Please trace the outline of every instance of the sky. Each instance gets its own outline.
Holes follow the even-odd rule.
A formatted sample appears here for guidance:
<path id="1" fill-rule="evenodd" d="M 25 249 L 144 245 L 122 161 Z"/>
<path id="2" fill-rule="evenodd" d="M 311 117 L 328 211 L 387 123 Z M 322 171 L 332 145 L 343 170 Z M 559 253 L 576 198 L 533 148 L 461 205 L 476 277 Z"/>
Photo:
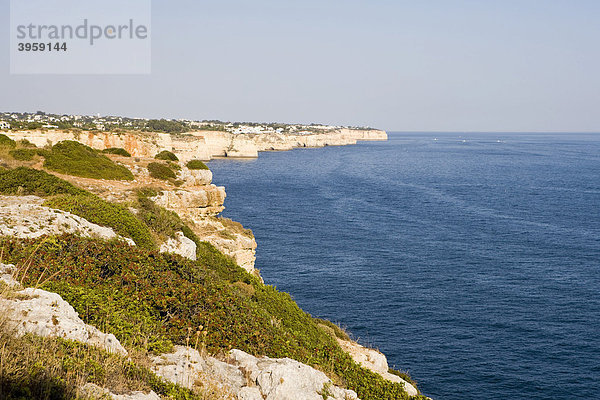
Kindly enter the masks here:
<path id="1" fill-rule="evenodd" d="M 317 123 L 369 126 L 395 131 L 485 131 L 600 132 L 600 0 L 313 0 L 292 1 L 276 0 L 152 0 L 152 56 L 150 75 L 10 75 L 9 0 L 0 0 L 0 111 L 43 111 L 62 114 L 94 114 L 154 118 L 216 119 L 230 121 Z"/>

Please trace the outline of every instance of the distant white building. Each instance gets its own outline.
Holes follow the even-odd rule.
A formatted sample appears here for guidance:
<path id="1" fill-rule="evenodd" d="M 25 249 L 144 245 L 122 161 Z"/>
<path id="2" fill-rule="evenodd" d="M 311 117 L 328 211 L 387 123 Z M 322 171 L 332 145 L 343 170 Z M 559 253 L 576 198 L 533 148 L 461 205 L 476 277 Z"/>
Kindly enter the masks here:
<path id="1" fill-rule="evenodd" d="M 58 127 L 59 126 L 48 124 L 46 124 L 42 126 L 42 128 L 53 129 L 57 129 Z"/>
<path id="2" fill-rule="evenodd" d="M 10 129 L 10 124 L 4 121 L 0 121 L 0 129 Z"/>

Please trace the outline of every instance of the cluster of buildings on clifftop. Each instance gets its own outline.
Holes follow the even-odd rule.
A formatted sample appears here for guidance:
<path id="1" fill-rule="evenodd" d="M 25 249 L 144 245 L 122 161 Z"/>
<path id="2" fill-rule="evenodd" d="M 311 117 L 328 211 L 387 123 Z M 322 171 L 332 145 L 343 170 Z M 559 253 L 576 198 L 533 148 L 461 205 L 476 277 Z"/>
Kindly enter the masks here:
<path id="1" fill-rule="evenodd" d="M 155 120 L 140 118 L 133 118 L 113 116 L 60 115 L 38 111 L 34 113 L 0 112 L 0 129 L 26 130 L 35 129 L 77 129 L 93 131 L 133 130 L 142 131 L 156 131 L 170 133 L 179 133 L 193 131 L 220 131 L 232 134 L 282 134 L 305 135 L 333 131 L 345 127 L 314 124 L 307 125 L 301 124 L 261 123 L 237 123 L 217 121 L 196 121 L 184 119 L 170 120 Z"/>

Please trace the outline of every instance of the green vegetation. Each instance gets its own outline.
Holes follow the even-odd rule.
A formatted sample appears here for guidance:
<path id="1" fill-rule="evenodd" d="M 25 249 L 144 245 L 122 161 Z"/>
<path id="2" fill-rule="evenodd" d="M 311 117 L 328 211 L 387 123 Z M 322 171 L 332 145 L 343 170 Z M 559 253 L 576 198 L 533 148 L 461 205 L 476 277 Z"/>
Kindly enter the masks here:
<path id="1" fill-rule="evenodd" d="M 0 134 L 0 147 L 15 148 L 16 146 L 16 142 L 7 136 L 3 134 Z"/>
<path id="2" fill-rule="evenodd" d="M 92 383 L 115 392 L 124 391 L 152 391 L 176 400 L 201 399 L 188 390 L 162 380 L 149 370 L 120 355 L 112 354 L 89 345 L 57 338 L 44 338 L 32 335 L 17 337 L 0 325 L 0 345 L 2 360 L 0 371 L 0 398 L 5 400 L 44 399 L 54 400 L 63 399 L 84 399 L 78 393 L 78 387 L 84 382 Z"/>
<path id="3" fill-rule="evenodd" d="M 398 376 L 416 388 L 418 387 L 417 383 L 408 373 L 401 371 L 396 370 L 392 368 L 389 368 L 388 371 L 391 374 Z"/>
<path id="4" fill-rule="evenodd" d="M 208 166 L 203 162 L 199 160 L 190 160 L 186 165 L 188 169 L 193 170 L 209 170 Z"/>
<path id="5" fill-rule="evenodd" d="M 9 155 L 16 160 L 21 161 L 31 161 L 37 154 L 38 156 L 38 152 L 36 149 L 22 148 L 17 148 L 19 149 L 14 149 L 9 151 Z"/>
<path id="6" fill-rule="evenodd" d="M 156 204 L 141 193 L 139 193 L 136 207 L 138 211 L 137 217 L 156 234 L 164 240 L 167 237 L 174 237 L 176 232 L 183 231 L 185 225 L 181 220 L 177 213 L 158 206 Z"/>
<path id="7" fill-rule="evenodd" d="M 148 120 L 146 124 L 146 130 L 151 131 L 157 132 L 174 133 L 180 133 L 187 132 L 188 130 L 187 126 L 180 122 L 167 120 L 163 119 L 159 120 L 154 119 L 152 120 Z"/>
<path id="8" fill-rule="evenodd" d="M 86 193 L 84 190 L 77 188 L 73 185 L 55 176 L 42 171 L 23 167 L 12 169 L 0 170 L 0 193 L 6 195 L 35 195 L 43 197 L 58 194 L 80 195 Z"/>
<path id="9" fill-rule="evenodd" d="M 35 195 L 48 198 L 44 204 L 49 207 L 59 209 L 70 212 L 98 225 L 111 227 L 120 235 L 133 239 L 138 246 L 153 250 L 156 246 L 150 229 L 125 206 L 108 202 L 57 177 L 43 171 L 22 167 L 0 170 L 0 194 L 9 195 Z"/>
<path id="10" fill-rule="evenodd" d="M 110 154 L 119 155 L 125 157 L 131 157 L 131 154 L 124 149 L 122 148 L 108 148 L 101 151 L 105 154 Z"/>
<path id="11" fill-rule="evenodd" d="M 157 179 L 166 180 L 175 179 L 176 175 L 174 171 L 168 166 L 164 164 L 153 162 L 148 165 L 148 169 L 151 177 Z"/>
<path id="12" fill-rule="evenodd" d="M 51 151 L 46 157 L 44 167 L 57 172 L 82 177 L 98 179 L 121 180 L 133 180 L 134 178 L 130 170 L 123 166 L 118 165 L 108 158 L 89 147 L 74 141 L 63 141 L 53 146 Z"/>
<path id="13" fill-rule="evenodd" d="M 4 238 L 0 240 L 7 261 L 19 265 L 35 254 L 36 263 L 31 265 L 26 278 L 27 284 L 34 285 L 42 274 L 50 278 L 41 288 L 58 293 L 75 308 L 87 323 L 98 326 L 115 335 L 126 346 L 159 353 L 170 349 L 173 344 L 185 344 L 190 331 L 201 330 L 201 345 L 213 353 L 237 347 L 252 354 L 276 357 L 289 357 L 314 366 L 326 372 L 336 383 L 355 390 L 363 400 L 407 399 L 402 385 L 383 380 L 380 376 L 361 367 L 339 348 L 335 339 L 319 326 L 319 322 L 300 309 L 288 294 L 278 292 L 274 287 L 264 285 L 208 244 L 199 249 L 199 261 L 191 261 L 172 254 L 161 254 L 138 247 L 133 248 L 119 241 L 107 242 L 67 235 L 50 241 L 41 239 L 19 240 Z"/>
<path id="14" fill-rule="evenodd" d="M 344 340 L 351 340 L 348 334 L 338 325 L 328 320 L 322 319 L 316 319 L 317 323 L 324 326 L 327 330 L 329 330 L 338 338 Z"/>
<path id="15" fill-rule="evenodd" d="M 53 208 L 59 209 L 70 212 L 98 225 L 111 227 L 118 234 L 133 239 L 137 246 L 147 249 L 154 249 L 156 246 L 149 228 L 124 206 L 108 202 L 96 196 L 89 194 L 72 195 L 68 194 L 64 194 L 55 196 L 45 201 L 43 205 Z"/>
<path id="16" fill-rule="evenodd" d="M 37 146 L 26 139 L 22 139 L 17 142 L 17 145 L 22 148 L 37 148 Z"/>
<path id="17" fill-rule="evenodd" d="M 164 150 L 156 154 L 154 158 L 159 160 L 172 161 L 179 161 L 178 157 L 173 153 L 169 151 L 165 150 Z"/>

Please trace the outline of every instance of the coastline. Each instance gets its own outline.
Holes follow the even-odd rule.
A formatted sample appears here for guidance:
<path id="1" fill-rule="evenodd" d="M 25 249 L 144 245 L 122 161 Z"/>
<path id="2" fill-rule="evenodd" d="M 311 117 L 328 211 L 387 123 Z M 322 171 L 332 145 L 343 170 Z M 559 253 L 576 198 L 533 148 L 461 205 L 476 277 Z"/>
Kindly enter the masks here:
<path id="1" fill-rule="evenodd" d="M 331 146 L 353 145 L 360 141 L 386 141 L 388 137 L 386 131 L 374 129 L 356 129 L 342 128 L 324 132 L 304 135 L 272 133 L 260 134 L 243 133 L 237 134 L 215 131 L 194 131 L 183 134 L 172 134 L 157 132 L 139 132 L 135 131 L 122 133 L 111 132 L 85 131 L 78 132 L 59 130 L 6 131 L 2 132 L 15 141 L 26 139 L 40 148 L 66 140 L 74 140 L 98 150 L 114 147 L 123 148 L 136 157 L 151 157 L 163 150 L 173 151 L 183 161 L 198 159 L 205 161 L 217 158 L 257 158 L 261 151 L 285 151 L 297 148 L 317 148 Z"/>
<path id="2" fill-rule="evenodd" d="M 355 144 L 360 140 L 387 140 L 387 135 L 384 131 L 372 130 L 337 130 L 330 133 L 306 135 L 259 135 L 204 134 L 200 142 L 182 149 L 182 144 L 190 142 L 186 135 L 182 141 L 180 135 L 167 139 L 164 134 L 154 133 L 124 134 L 107 133 L 99 134 L 79 134 L 61 131 L 18 131 L 8 135 L 13 141 L 27 140 L 39 147 L 53 145 L 64 140 L 73 140 L 100 150 L 121 145 L 130 150 L 135 157 L 128 159 L 111 156 L 137 174 L 132 187 L 120 187 L 116 183 L 108 193 L 100 194 L 114 200 L 112 191 L 131 190 L 136 186 L 151 183 L 144 174 L 139 175 L 139 162 L 151 162 L 157 151 L 170 150 L 184 161 L 191 155 L 197 155 L 200 150 L 207 154 L 211 153 L 210 158 L 219 157 L 214 153 L 224 152 L 227 158 L 254 158 L 247 154 L 256 154 L 260 151 L 283 151 L 295 148 L 312 148 Z M 182 171 L 183 185 L 173 187 L 171 182 L 161 195 L 152 199 L 158 205 L 175 212 L 188 220 L 193 221 L 197 228 L 204 223 L 219 225 L 218 231 L 226 232 L 225 238 L 229 240 L 233 237 L 234 248 L 229 248 L 214 238 L 202 237 L 224 253 L 233 257 L 238 265 L 262 281 L 258 272 L 254 268 L 256 242 L 253 237 L 246 238 L 243 230 L 233 235 L 229 223 L 214 220 L 218 213 L 222 211 L 225 194 L 224 188 L 211 184 L 212 176 L 209 171 L 193 172 L 184 167 Z M 376 350 L 367 348 L 347 338 L 338 341 L 340 346 L 357 364 L 378 375 L 390 384 L 394 383 L 402 385 L 410 397 L 420 394 L 417 389 L 399 376 L 389 373 L 386 356 Z M 161 251 L 176 253 L 195 260 L 195 252 L 186 247 L 191 244 L 181 240 L 173 242 L 169 240 L 165 247 L 161 246 Z M 63 178 L 79 184 L 84 181 L 87 186 L 102 183 L 64 175 Z M 228 139 L 236 146 L 223 148 Z M 321 326 L 326 331 L 331 330 L 326 326 Z M 246 143 L 246 149 L 239 143 Z M 214 195 L 214 191 L 219 191 L 219 195 Z M 200 138 L 192 135 L 194 139 Z"/>

